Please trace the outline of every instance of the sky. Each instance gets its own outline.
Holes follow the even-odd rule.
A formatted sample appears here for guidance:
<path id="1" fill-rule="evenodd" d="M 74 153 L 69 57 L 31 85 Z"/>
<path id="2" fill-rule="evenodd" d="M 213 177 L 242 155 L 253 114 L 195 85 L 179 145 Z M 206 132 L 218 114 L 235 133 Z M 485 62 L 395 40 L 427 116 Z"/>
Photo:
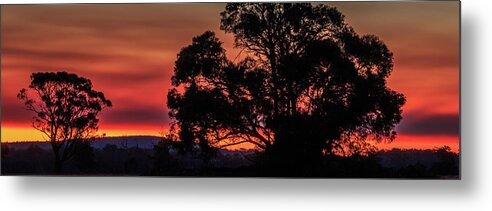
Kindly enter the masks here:
<path id="1" fill-rule="evenodd" d="M 227 50 L 227 56 L 231 59 L 235 58 L 241 50 L 233 48 L 233 35 L 223 33 L 219 28 L 221 12 L 225 5 L 216 3 L 188 4 L 167 3 L 163 4 L 138 4 L 2 5 L 1 10 L 1 142 L 44 140 L 43 136 L 30 126 L 32 113 L 25 110 L 22 102 L 16 98 L 18 92 L 29 85 L 31 72 L 66 71 L 91 79 L 96 90 L 101 91 L 113 102 L 113 107 L 102 112 L 99 132 L 111 136 L 136 135 L 157 135 L 166 131 L 171 121 L 167 115 L 166 94 L 171 85 L 171 78 L 177 54 L 181 48 L 190 44 L 192 38 L 208 30 L 215 31 Z M 346 16 L 346 22 L 360 34 L 373 34 L 382 39 L 394 55 L 394 67 L 392 75 L 388 79 L 388 86 L 406 96 L 407 101 L 403 108 L 403 119 L 396 128 L 398 136 L 392 143 L 378 145 L 382 150 L 395 147 L 425 149 L 448 145 L 455 151 L 459 151 L 459 2 L 420 2 L 338 2 L 329 4 L 338 8 Z"/>

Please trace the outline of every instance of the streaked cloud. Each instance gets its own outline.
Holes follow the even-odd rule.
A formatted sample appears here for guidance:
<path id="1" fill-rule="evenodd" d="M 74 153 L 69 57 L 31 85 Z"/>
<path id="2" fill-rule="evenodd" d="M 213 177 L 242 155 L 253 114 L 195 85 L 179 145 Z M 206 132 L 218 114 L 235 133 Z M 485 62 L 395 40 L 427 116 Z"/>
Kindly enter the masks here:
<path id="1" fill-rule="evenodd" d="M 459 114 L 435 114 L 419 116 L 419 114 L 410 114 L 405 116 L 401 123 L 397 126 L 397 130 L 400 134 L 409 135 L 423 135 L 430 136 L 428 135 L 449 136 L 459 136 Z"/>

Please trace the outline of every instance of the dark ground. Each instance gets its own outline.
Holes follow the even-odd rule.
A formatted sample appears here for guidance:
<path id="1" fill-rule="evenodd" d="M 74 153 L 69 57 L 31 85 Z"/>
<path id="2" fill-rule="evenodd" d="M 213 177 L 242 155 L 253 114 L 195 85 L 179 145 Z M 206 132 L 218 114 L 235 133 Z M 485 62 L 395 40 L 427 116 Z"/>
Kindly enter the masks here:
<path id="1" fill-rule="evenodd" d="M 159 143 L 158 139 L 146 137 L 146 142 L 135 141 L 142 138 L 130 138 L 118 139 L 118 138 L 95 142 L 80 149 L 78 154 L 65 164 L 63 172 L 67 175 L 92 176 L 96 175 L 121 176 L 185 176 L 226 177 L 288 177 L 292 175 L 279 175 L 255 164 L 254 160 L 258 158 L 258 154 L 251 150 L 219 150 L 216 155 L 207 162 L 192 154 L 181 154 L 167 145 Z M 441 148 L 433 150 L 405 150 L 395 149 L 387 151 L 380 151 L 369 156 L 358 156 L 346 157 L 332 156 L 324 158 L 324 162 L 316 173 L 304 175 L 300 177 L 353 178 L 417 178 L 440 179 L 459 179 L 459 156 L 445 148 Z M 53 156 L 49 143 L 2 143 L 1 175 L 53 175 Z"/>

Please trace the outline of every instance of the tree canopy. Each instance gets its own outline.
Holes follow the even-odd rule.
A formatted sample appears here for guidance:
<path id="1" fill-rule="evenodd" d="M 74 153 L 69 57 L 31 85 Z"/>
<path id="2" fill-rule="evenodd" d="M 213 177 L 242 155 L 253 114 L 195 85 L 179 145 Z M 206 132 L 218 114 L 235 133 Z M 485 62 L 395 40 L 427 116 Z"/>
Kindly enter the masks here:
<path id="1" fill-rule="evenodd" d="M 266 154 L 273 163 L 300 163 L 317 162 L 321 156 L 337 153 L 345 155 L 366 153 L 370 148 L 369 141 L 392 141 L 396 134 L 394 127 L 400 120 L 405 97 L 387 87 L 386 80 L 390 75 L 393 68 L 393 55 L 386 45 L 375 35 L 359 35 L 344 20 L 344 16 L 335 8 L 324 4 L 294 3 L 230 3 L 221 14 L 221 29 L 234 35 L 235 45 L 248 55 L 238 62 L 228 60 L 221 42 L 212 31 L 208 31 L 194 38 L 189 46 L 182 48 L 177 57 L 172 81 L 173 87 L 168 93 L 169 116 L 174 119 L 180 141 L 191 149 L 197 142 L 201 148 L 223 147 L 244 143 L 251 143 Z"/>
<path id="2" fill-rule="evenodd" d="M 105 98 L 104 93 L 93 90 L 92 82 L 88 79 L 76 75 L 65 72 L 40 72 L 31 74 L 31 83 L 28 89 L 21 89 L 17 97 L 25 103 L 27 110 L 34 112 L 33 121 L 32 126 L 43 133 L 47 137 L 51 144 L 55 155 L 55 166 L 57 173 L 60 173 L 62 163 L 71 157 L 74 153 L 76 142 L 85 140 L 93 135 L 97 131 L 99 122 L 98 115 L 104 108 L 112 106 L 112 102 Z"/>

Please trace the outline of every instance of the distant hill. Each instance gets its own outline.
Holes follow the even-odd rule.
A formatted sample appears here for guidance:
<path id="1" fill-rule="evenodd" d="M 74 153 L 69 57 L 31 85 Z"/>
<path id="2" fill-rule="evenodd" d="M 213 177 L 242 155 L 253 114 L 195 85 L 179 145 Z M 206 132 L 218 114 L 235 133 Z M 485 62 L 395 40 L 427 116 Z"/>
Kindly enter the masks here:
<path id="1" fill-rule="evenodd" d="M 162 138 L 155 136 L 122 136 L 118 137 L 109 137 L 99 138 L 91 141 L 91 146 L 97 149 L 103 149 L 107 144 L 115 145 L 119 148 L 131 148 L 135 147 L 143 149 L 152 149 L 154 145 L 156 145 Z M 12 143 L 2 143 L 7 144 L 13 149 L 22 150 L 26 149 L 33 144 L 37 145 L 39 147 L 44 150 L 51 150 L 51 146 L 49 142 L 16 142 Z"/>

